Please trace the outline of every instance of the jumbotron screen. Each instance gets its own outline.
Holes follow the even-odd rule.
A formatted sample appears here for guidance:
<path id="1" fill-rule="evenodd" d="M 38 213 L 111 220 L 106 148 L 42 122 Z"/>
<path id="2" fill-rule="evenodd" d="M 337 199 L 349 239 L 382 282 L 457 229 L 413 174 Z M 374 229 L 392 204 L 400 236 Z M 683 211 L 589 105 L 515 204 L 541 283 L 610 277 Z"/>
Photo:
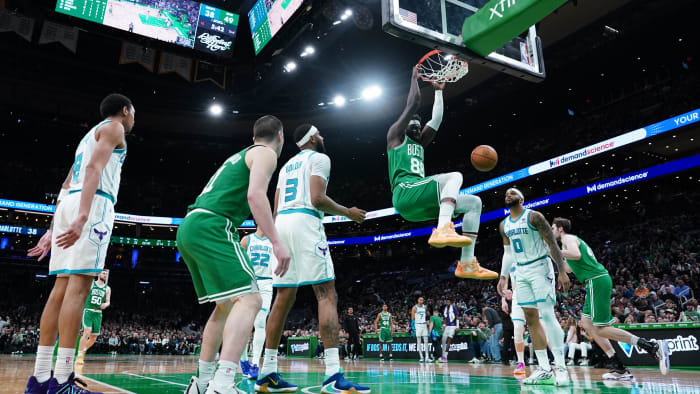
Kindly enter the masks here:
<path id="1" fill-rule="evenodd" d="M 304 0 L 258 0 L 248 14 L 250 26 L 253 38 L 255 54 L 259 54 L 260 52 L 282 27 L 292 16 L 297 9 L 301 6 Z"/>
<path id="2" fill-rule="evenodd" d="M 57 0 L 56 11 L 62 13 L 148 37 L 218 55 L 231 55 L 238 25 L 239 15 L 197 2 L 188 0 Z"/>

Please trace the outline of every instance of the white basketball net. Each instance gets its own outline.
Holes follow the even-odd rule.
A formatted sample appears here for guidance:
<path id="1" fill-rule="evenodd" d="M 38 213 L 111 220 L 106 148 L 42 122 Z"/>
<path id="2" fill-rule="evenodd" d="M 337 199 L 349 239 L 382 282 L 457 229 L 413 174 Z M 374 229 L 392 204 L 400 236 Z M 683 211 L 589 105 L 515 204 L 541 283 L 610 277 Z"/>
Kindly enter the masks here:
<path id="1" fill-rule="evenodd" d="M 433 82 L 456 82 L 466 75 L 469 71 L 467 62 L 453 55 L 446 54 L 440 51 L 436 50 L 427 55 L 420 64 L 419 74 L 423 80 Z"/>

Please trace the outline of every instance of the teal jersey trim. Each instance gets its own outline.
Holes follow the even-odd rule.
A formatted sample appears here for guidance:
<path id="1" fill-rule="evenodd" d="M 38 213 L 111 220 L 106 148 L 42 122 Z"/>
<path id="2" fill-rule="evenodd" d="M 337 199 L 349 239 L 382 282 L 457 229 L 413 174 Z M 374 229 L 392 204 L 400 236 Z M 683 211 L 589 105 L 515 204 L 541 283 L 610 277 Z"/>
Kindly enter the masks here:
<path id="1" fill-rule="evenodd" d="M 521 213 L 514 221 L 509 214 L 508 219 L 511 223 L 516 223 L 522 216 L 524 214 L 529 210 L 525 209 L 524 209 L 522 213 Z"/>
<path id="2" fill-rule="evenodd" d="M 542 256 L 537 258 L 533 260 L 528 261 L 524 263 L 516 263 L 517 266 L 525 266 L 536 262 L 540 260 L 548 257 L 548 255 L 544 255 Z"/>
<path id="3" fill-rule="evenodd" d="M 286 214 L 301 213 L 306 214 L 322 219 L 323 217 L 320 213 L 306 208 L 299 208 L 297 209 L 290 209 L 278 212 L 278 214 Z"/>
<path id="4" fill-rule="evenodd" d="M 50 271 L 48 275 L 66 274 L 76 274 L 93 273 L 100 272 L 103 270 L 101 269 L 91 269 L 73 270 L 65 269 L 64 270 Z"/>
<path id="5" fill-rule="evenodd" d="M 325 279 L 317 281 L 302 282 L 298 284 L 273 284 L 273 287 L 278 288 L 294 288 L 303 286 L 312 285 L 323 283 L 330 281 L 335 280 L 335 278 L 327 278 L 329 279 Z"/>
<path id="6" fill-rule="evenodd" d="M 98 189 L 99 190 L 96 190 L 95 194 L 106 198 L 109 199 L 114 205 L 115 200 L 112 196 L 107 193 L 103 191 Z M 70 194 L 78 193 L 82 191 L 82 189 L 77 189 L 79 190 L 73 190 L 69 191 L 69 195 Z"/>

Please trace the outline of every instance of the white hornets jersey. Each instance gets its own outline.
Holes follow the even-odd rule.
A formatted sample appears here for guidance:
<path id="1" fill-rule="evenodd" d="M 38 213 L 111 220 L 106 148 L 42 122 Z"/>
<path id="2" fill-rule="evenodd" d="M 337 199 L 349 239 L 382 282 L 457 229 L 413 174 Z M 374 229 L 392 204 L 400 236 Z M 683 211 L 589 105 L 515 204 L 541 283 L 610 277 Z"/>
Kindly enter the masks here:
<path id="1" fill-rule="evenodd" d="M 425 305 L 421 306 L 415 305 L 416 310 L 415 313 L 415 324 L 426 324 L 426 307 Z"/>
<path id="2" fill-rule="evenodd" d="M 74 163 L 72 169 L 72 174 L 69 188 L 71 192 L 77 192 L 82 190 L 85 174 L 85 170 L 97 145 L 96 133 L 99 128 L 107 123 L 111 122 L 111 120 L 104 120 L 90 130 L 83 138 L 76 149 Z M 127 151 L 126 146 L 122 149 L 115 149 L 111 155 L 100 175 L 99 182 L 96 194 L 109 198 L 115 204 L 120 183 L 121 168 L 126 156 Z"/>
<path id="3" fill-rule="evenodd" d="M 310 187 L 311 176 L 319 176 L 323 178 L 328 182 L 330 173 L 330 160 L 327 155 L 311 150 L 304 150 L 293 157 L 281 168 L 278 179 L 277 188 L 280 190 L 278 204 L 278 213 L 290 213 L 297 212 L 304 213 L 323 218 L 323 212 L 315 208 L 311 202 Z"/>
<path id="4" fill-rule="evenodd" d="M 259 280 L 272 279 L 272 272 L 276 269 L 277 261 L 273 251 L 272 245 L 268 238 L 260 238 L 254 232 L 248 236 L 248 245 L 246 251 L 249 257 L 258 281 Z"/>
<path id="5" fill-rule="evenodd" d="M 513 249 L 513 253 L 515 261 L 518 266 L 524 266 L 549 256 L 549 248 L 535 227 L 533 227 L 529 222 L 530 209 L 525 209 L 523 213 L 519 217 L 514 220 L 509 216 L 504 219 L 503 232 L 509 239 Z"/>

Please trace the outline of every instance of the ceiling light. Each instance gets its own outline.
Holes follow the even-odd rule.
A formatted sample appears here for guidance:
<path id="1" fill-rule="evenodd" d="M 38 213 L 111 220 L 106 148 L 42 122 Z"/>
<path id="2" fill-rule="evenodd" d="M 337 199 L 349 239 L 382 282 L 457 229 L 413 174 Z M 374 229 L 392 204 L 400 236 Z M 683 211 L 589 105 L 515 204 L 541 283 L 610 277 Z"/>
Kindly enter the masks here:
<path id="1" fill-rule="evenodd" d="M 287 72 L 291 72 L 295 70 L 297 68 L 297 64 L 295 62 L 291 61 L 284 66 L 284 70 Z"/>
<path id="2" fill-rule="evenodd" d="M 315 48 L 312 46 L 307 46 L 304 50 L 300 56 L 303 57 L 307 57 L 305 56 L 311 55 L 315 53 Z"/>
<path id="3" fill-rule="evenodd" d="M 210 113 L 215 116 L 218 116 L 222 114 L 223 113 L 223 109 L 221 105 L 217 104 L 212 104 L 209 108 Z"/>
<path id="4" fill-rule="evenodd" d="M 367 88 L 362 91 L 362 97 L 366 100 L 372 100 L 380 96 L 382 92 L 381 88 L 376 85 L 374 85 Z"/>
<path id="5" fill-rule="evenodd" d="M 344 106 L 346 102 L 346 98 L 345 97 L 341 95 L 337 95 L 333 100 L 333 104 L 339 107 L 343 107 Z"/>

